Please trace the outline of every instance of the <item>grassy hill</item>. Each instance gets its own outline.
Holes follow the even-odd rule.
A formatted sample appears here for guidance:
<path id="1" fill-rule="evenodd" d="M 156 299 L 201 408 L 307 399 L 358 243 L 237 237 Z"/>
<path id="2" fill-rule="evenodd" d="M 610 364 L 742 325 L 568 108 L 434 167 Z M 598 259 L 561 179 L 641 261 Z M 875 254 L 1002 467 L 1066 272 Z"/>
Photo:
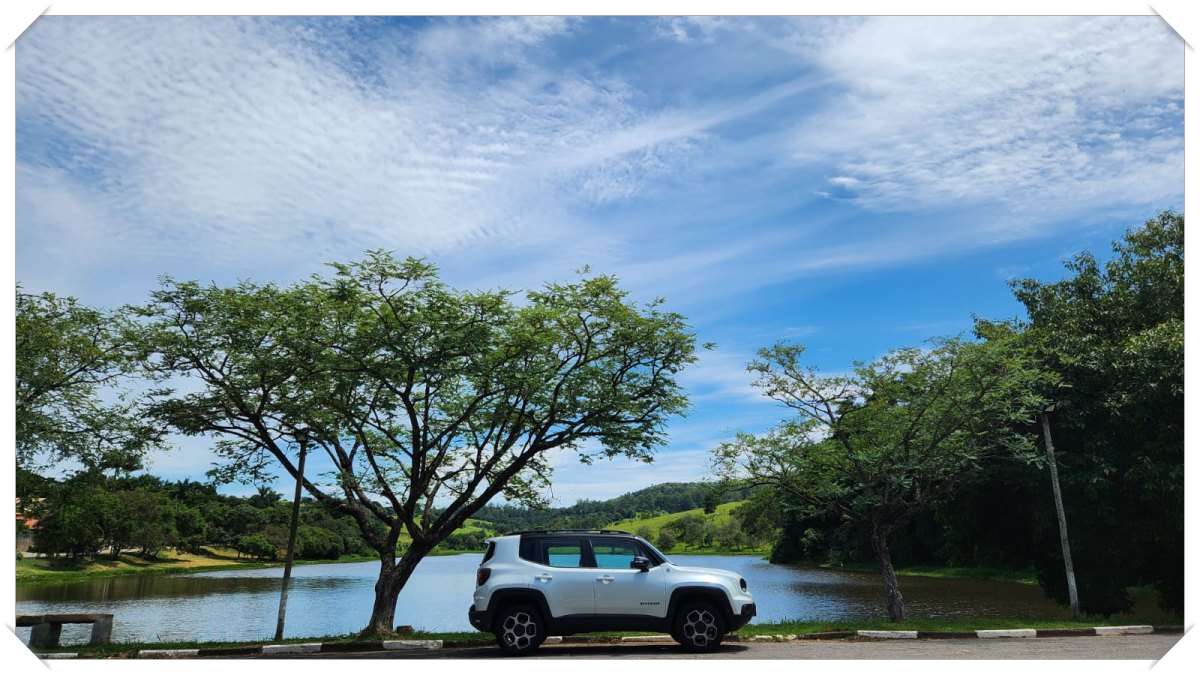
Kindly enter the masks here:
<path id="1" fill-rule="evenodd" d="M 603 501 L 581 500 L 573 506 L 547 509 L 533 509 L 511 506 L 486 506 L 478 512 L 436 549 L 439 554 L 482 550 L 482 543 L 488 537 L 524 530 L 551 529 L 617 529 L 642 534 L 665 550 L 677 553 L 743 553 L 764 554 L 769 552 L 770 543 L 739 539 L 733 513 L 746 497 L 745 493 L 715 493 L 713 485 L 704 483 L 664 483 Z M 715 513 L 705 514 L 702 505 L 709 500 L 717 502 Z M 407 546 L 408 538 L 401 534 L 400 548 Z M 665 529 L 672 533 L 664 542 L 662 533 Z"/>
<path id="2" fill-rule="evenodd" d="M 614 522 L 657 514 L 682 512 L 701 507 L 708 498 L 719 502 L 731 502 L 746 498 L 744 491 L 732 492 L 719 491 L 712 483 L 663 483 L 625 494 L 615 498 L 599 501 L 583 499 L 572 506 L 542 509 L 532 509 L 511 505 L 489 505 L 477 511 L 476 517 L 493 523 L 497 532 L 505 533 L 523 530 L 546 529 L 592 529 L 605 527 Z"/>
<path id="3" fill-rule="evenodd" d="M 714 513 L 707 514 L 700 508 L 650 517 L 638 517 L 621 520 L 610 524 L 608 528 L 628 531 L 644 536 L 666 553 L 699 554 L 745 554 L 764 555 L 769 554 L 771 546 L 770 542 L 745 541 L 739 544 L 728 544 L 728 540 L 737 540 L 730 530 L 739 530 L 733 513 L 744 502 L 738 501 L 718 505 Z M 663 537 L 663 530 L 669 530 L 675 540 L 674 545 L 667 547 Z"/>

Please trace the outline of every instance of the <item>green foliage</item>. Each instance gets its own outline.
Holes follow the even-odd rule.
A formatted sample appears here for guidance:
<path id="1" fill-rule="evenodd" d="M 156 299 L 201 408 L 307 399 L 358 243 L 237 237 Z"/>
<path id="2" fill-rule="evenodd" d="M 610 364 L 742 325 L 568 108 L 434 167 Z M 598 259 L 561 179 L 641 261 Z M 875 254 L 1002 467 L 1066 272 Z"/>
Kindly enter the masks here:
<path id="1" fill-rule="evenodd" d="M 990 455 L 1031 455 L 1033 445 L 1030 435 L 1021 428 L 1039 404 L 1038 391 L 1051 378 L 1036 367 L 1016 332 L 1008 325 L 980 325 L 981 340 L 935 339 L 927 349 L 896 349 L 871 364 L 858 363 L 848 376 L 824 377 L 802 364 L 803 346 L 781 343 L 762 350 L 748 369 L 758 376 L 756 386 L 798 414 L 763 435 L 740 434 L 714 451 L 716 473 L 729 482 L 766 486 L 784 498 L 799 517 L 842 517 L 870 535 L 871 546 L 883 573 L 890 614 L 895 622 L 903 618 L 903 605 L 893 571 L 887 540 L 937 499 L 952 492 Z"/>
<path id="2" fill-rule="evenodd" d="M 36 545 L 48 553 L 77 557 L 101 552 L 115 561 L 121 552 L 136 547 L 144 558 L 153 559 L 166 547 L 201 555 L 208 546 L 237 548 L 238 542 L 248 536 L 259 536 L 277 549 L 286 549 L 289 513 L 287 503 L 279 503 L 273 498 L 263 499 L 263 491 L 248 498 L 218 495 L 212 485 L 187 480 L 169 483 L 148 475 L 110 477 L 94 471 L 80 473 L 60 482 L 29 474 L 25 514 L 42 520 L 34 531 Z M 300 559 L 335 559 L 343 553 L 360 554 L 367 549 L 352 518 L 325 504 L 307 500 L 302 502 L 297 554 Z M 272 557 L 263 550 L 244 551 L 255 557 Z"/>
<path id="3" fill-rule="evenodd" d="M 124 382 L 138 367 L 129 349 L 126 312 L 107 312 L 83 306 L 73 298 L 62 298 L 48 292 L 38 295 L 23 293 L 18 285 L 16 297 L 15 438 L 17 466 L 33 471 L 43 464 L 73 459 L 89 469 L 106 468 L 137 469 L 146 451 L 162 447 L 163 431 L 140 414 L 143 398 L 132 394 Z"/>
<path id="4" fill-rule="evenodd" d="M 65 554 L 72 558 L 95 553 L 100 547 L 104 538 L 103 515 L 97 504 L 105 503 L 107 493 L 92 474 L 80 474 L 68 480 L 52 492 L 50 504 L 40 522 L 40 527 L 35 531 L 34 542 L 38 551 L 50 554 Z"/>
<path id="5" fill-rule="evenodd" d="M 1030 315 L 1025 335 L 1044 367 L 1059 374 L 1059 383 L 1044 389 L 1044 396 L 1059 401 L 1051 420 L 1081 605 L 1085 611 L 1108 615 L 1129 608 L 1128 587 L 1152 583 L 1159 591 L 1166 609 L 1183 612 L 1184 338 L 1184 216 L 1165 212 L 1130 231 L 1113 248 L 1114 258 L 1103 264 L 1086 252 L 1067 262 L 1068 277 L 1054 283 L 1025 279 L 1013 282 L 1013 291 Z M 1042 461 L 1035 471 L 992 481 L 992 502 L 1012 502 L 1033 545 L 1017 544 L 1017 555 L 1034 558 L 1042 585 L 1062 602 L 1067 596 L 1047 476 Z M 994 534 L 982 520 L 976 528 L 962 523 L 956 536 L 978 547 Z M 1014 495 L 1027 495 L 1039 506 L 1031 508 Z M 998 465 L 996 472 L 1014 473 Z"/>
<path id="6" fill-rule="evenodd" d="M 658 548 L 665 552 L 671 551 L 676 545 L 678 540 L 674 533 L 668 529 L 664 529 L 659 532 L 655 542 Z"/>
<path id="7" fill-rule="evenodd" d="M 323 528 L 306 525 L 302 525 L 297 528 L 296 556 L 301 559 L 316 560 L 322 559 L 337 560 L 343 552 L 341 536 Z"/>
<path id="8" fill-rule="evenodd" d="M 295 458 L 301 442 L 328 456 L 335 469 L 321 482 L 306 480 L 308 494 L 329 501 L 354 518 L 364 539 L 381 557 L 381 592 L 392 596 L 392 610 L 378 602 L 370 624 L 379 629 L 390 619 L 395 597 L 417 562 L 492 498 L 539 505 L 551 471 L 545 453 L 556 448 L 574 449 L 582 461 L 621 455 L 647 461 L 665 438 L 666 420 L 687 406 L 675 375 L 694 359 L 694 337 L 680 315 L 662 310 L 660 301 L 637 307 L 611 277 L 599 276 L 528 292 L 520 303 L 507 291 L 459 292 L 443 285 L 430 264 L 375 251 L 360 262 L 330 265 L 335 272 L 282 288 L 245 282 L 229 288 L 168 280 L 139 311 L 141 347 L 146 363 L 161 375 L 190 379 L 189 392 L 159 403 L 155 417 L 184 433 L 219 435 L 218 451 L 227 461 L 219 478 L 261 479 L 271 462 L 295 477 Z M 402 532 L 411 541 L 398 564 L 392 559 Z"/>
<path id="9" fill-rule="evenodd" d="M 607 524 L 606 528 L 635 532 L 657 545 L 666 542 L 677 553 L 719 552 L 732 553 L 764 550 L 774 533 L 773 529 L 761 530 L 745 526 L 742 515 L 746 502 L 727 502 L 719 505 L 712 514 L 706 514 L 701 506 L 681 512 L 634 518 Z M 659 546 L 660 550 L 667 551 L 665 547 Z"/>
<path id="10" fill-rule="evenodd" d="M 749 369 L 758 375 L 757 386 L 799 414 L 760 436 L 741 434 L 715 451 L 715 466 L 724 478 L 770 486 L 810 513 L 831 512 L 857 522 L 876 523 L 890 533 L 936 497 L 954 488 L 987 454 L 1029 452 L 1033 446 L 1029 435 L 1014 430 L 1015 423 L 1028 421 L 1038 402 L 1036 387 L 1047 378 L 1033 367 L 1014 336 L 998 336 L 978 343 L 955 339 L 935 341 L 930 349 L 897 349 L 872 364 L 858 364 L 851 376 L 822 377 L 799 363 L 804 348 L 780 343 L 763 351 Z"/>
<path id="11" fill-rule="evenodd" d="M 270 559 L 275 560 L 278 556 L 278 549 L 275 544 L 271 543 L 265 535 L 261 534 L 251 534 L 240 537 L 236 543 L 235 548 L 240 555 L 245 555 L 252 556 L 258 559 Z"/>

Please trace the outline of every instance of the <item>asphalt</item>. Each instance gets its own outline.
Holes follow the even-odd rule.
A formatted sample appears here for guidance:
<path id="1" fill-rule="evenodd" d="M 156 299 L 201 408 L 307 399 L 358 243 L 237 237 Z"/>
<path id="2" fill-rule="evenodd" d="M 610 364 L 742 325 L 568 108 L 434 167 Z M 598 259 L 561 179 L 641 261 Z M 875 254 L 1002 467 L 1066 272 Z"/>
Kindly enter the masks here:
<path id="1" fill-rule="evenodd" d="M 1181 638 L 1183 627 L 1139 625 L 1064 629 L 1015 629 L 954 632 L 896 631 L 854 631 L 800 635 L 753 636 L 728 639 L 716 653 L 696 656 L 682 651 L 668 636 L 610 637 L 582 636 L 548 638 L 538 654 L 545 657 L 626 658 L 999 658 L 1159 659 Z M 419 640 L 251 645 L 216 649 L 140 650 L 122 656 L 142 659 L 225 658 L 495 658 L 500 654 L 490 639 L 482 636 L 478 639 L 457 641 Z M 42 659 L 87 658 L 76 653 L 39 654 Z"/>

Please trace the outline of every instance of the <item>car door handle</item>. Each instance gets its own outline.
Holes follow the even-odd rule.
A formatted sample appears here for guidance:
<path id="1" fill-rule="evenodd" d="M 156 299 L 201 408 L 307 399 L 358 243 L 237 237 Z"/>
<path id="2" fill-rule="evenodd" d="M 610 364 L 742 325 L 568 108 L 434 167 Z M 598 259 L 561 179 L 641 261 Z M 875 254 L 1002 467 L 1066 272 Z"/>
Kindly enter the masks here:
<path id="1" fill-rule="evenodd" d="M 534 577 L 536 580 L 542 582 L 548 582 L 553 579 L 553 575 L 543 573 Z"/>
<path id="2" fill-rule="evenodd" d="M 601 582 L 606 584 L 610 583 L 615 580 L 613 576 L 607 575 L 603 575 L 598 577 L 597 576 L 597 580 Z"/>

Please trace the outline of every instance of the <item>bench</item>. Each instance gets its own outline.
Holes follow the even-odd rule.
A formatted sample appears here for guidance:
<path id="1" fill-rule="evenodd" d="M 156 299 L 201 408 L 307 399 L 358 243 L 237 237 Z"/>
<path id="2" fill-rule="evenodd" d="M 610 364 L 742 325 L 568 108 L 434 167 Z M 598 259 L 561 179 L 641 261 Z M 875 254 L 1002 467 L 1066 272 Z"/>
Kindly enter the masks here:
<path id="1" fill-rule="evenodd" d="M 46 614 L 44 615 L 16 615 L 16 626 L 33 626 L 29 643 L 30 647 L 46 647 L 51 648 L 59 646 L 62 625 L 68 623 L 92 623 L 92 631 L 89 645 L 109 644 L 111 637 L 113 614 Z"/>

